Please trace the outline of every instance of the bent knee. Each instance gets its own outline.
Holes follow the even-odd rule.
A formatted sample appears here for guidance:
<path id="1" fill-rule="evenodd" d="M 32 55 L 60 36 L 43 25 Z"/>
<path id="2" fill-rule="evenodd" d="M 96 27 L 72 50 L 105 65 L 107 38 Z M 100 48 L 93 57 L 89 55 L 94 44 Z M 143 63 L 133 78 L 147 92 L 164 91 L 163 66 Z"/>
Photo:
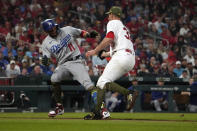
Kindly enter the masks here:
<path id="1" fill-rule="evenodd" d="M 99 87 L 101 89 L 107 89 L 109 86 L 111 82 L 107 81 L 102 81 L 104 82 L 97 82 L 97 87 Z"/>
<path id="2" fill-rule="evenodd" d="M 53 83 L 57 83 L 61 82 L 61 79 L 58 78 L 58 75 L 54 74 L 51 76 L 51 82 Z"/>

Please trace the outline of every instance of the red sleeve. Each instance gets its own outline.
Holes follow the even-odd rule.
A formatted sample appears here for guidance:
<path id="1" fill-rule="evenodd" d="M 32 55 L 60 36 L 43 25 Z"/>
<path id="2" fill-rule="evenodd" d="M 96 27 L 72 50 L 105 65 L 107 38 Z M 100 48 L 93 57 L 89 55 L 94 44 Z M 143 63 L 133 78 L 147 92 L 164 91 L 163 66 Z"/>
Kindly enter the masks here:
<path id="1" fill-rule="evenodd" d="M 80 36 L 83 37 L 85 36 L 86 32 L 85 30 L 82 30 Z"/>
<path id="2" fill-rule="evenodd" d="M 106 38 L 110 38 L 114 39 L 114 37 L 115 37 L 113 32 L 111 31 L 107 33 Z"/>

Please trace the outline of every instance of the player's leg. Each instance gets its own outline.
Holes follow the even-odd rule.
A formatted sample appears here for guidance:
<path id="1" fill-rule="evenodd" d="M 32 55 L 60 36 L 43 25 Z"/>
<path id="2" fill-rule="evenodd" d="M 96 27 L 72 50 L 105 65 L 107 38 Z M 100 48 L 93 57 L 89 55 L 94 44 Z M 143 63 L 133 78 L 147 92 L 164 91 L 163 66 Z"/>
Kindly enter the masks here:
<path id="1" fill-rule="evenodd" d="M 96 98 L 95 96 L 97 88 L 96 90 L 96 88 L 91 80 L 87 70 L 83 62 L 83 61 L 78 60 L 80 61 L 75 61 L 69 62 L 69 65 L 68 63 L 67 68 L 71 74 L 72 74 L 74 79 L 78 81 L 81 85 L 83 85 L 84 88 L 91 93 L 91 95 L 93 98 L 94 102 L 95 101 L 94 99 Z"/>
<path id="2" fill-rule="evenodd" d="M 56 104 L 56 108 L 53 110 L 49 112 L 48 116 L 51 117 L 55 117 L 56 115 L 60 115 L 64 113 L 64 109 L 62 101 L 62 93 L 60 81 L 61 82 L 65 76 L 68 76 L 68 71 L 62 66 L 58 66 L 55 70 L 51 77 L 52 89 L 52 96 L 54 97 Z"/>
<path id="3" fill-rule="evenodd" d="M 62 103 L 61 95 L 62 89 L 61 91 L 61 86 L 60 82 L 52 82 L 52 93 L 54 94 L 52 94 L 54 98 L 56 103 Z"/>
<path id="4" fill-rule="evenodd" d="M 101 106 L 104 95 L 99 93 L 105 93 L 105 90 L 113 91 L 114 92 L 118 92 L 128 97 L 127 99 L 130 101 L 131 101 L 132 97 L 130 94 L 133 92 L 123 87 L 118 84 L 113 82 L 114 81 L 118 79 L 126 73 L 132 69 L 135 63 L 135 57 L 129 53 L 126 57 L 123 51 L 123 53 L 121 52 L 122 53 L 115 54 L 105 68 L 103 73 L 99 79 L 97 83 L 97 86 L 102 90 L 104 90 L 98 92 L 97 102 L 96 111 L 98 111 L 100 106 Z"/>
<path id="5" fill-rule="evenodd" d="M 87 70 L 85 66 L 81 60 L 77 60 L 79 61 L 72 61 L 67 64 L 67 68 L 72 75 L 73 75 L 73 79 L 77 80 L 80 84 L 84 86 L 84 87 L 87 91 L 91 91 L 95 89 L 94 85 L 91 80 Z"/>
<path id="6" fill-rule="evenodd" d="M 163 110 L 161 109 L 159 100 L 155 99 L 154 101 L 153 99 L 153 103 L 155 110 L 159 112 Z"/>
<path id="7" fill-rule="evenodd" d="M 122 94 L 128 94 L 128 90 L 125 90 L 125 88 L 113 82 L 123 76 L 125 74 L 133 68 L 135 64 L 135 57 L 131 54 L 127 54 L 127 52 L 117 52 L 112 58 L 105 68 L 103 73 L 99 79 L 97 83 L 97 86 L 102 89 L 105 88 L 108 90 L 116 92 L 116 91 Z"/>
<path id="8" fill-rule="evenodd" d="M 115 92 L 116 93 L 112 93 L 110 97 L 110 98 L 107 99 L 107 102 L 105 98 L 106 103 L 106 107 L 108 107 L 109 111 L 112 111 L 110 112 L 114 111 L 115 108 L 120 102 L 117 97 L 118 97 L 119 93 Z M 110 104 L 109 105 L 109 103 L 110 103 Z"/>
<path id="9" fill-rule="evenodd" d="M 75 80 L 76 80 L 82 85 L 83 85 L 86 90 L 90 92 L 94 103 L 94 107 L 97 103 L 97 94 L 98 88 L 95 87 L 90 78 L 87 70 L 85 66 L 82 61 L 72 61 L 74 62 L 70 62 L 68 66 L 68 69 L 73 76 Z M 102 117 L 99 113 L 95 113 L 95 111 L 93 111 L 94 113 L 90 115 L 85 116 L 84 119 L 101 119 Z"/>

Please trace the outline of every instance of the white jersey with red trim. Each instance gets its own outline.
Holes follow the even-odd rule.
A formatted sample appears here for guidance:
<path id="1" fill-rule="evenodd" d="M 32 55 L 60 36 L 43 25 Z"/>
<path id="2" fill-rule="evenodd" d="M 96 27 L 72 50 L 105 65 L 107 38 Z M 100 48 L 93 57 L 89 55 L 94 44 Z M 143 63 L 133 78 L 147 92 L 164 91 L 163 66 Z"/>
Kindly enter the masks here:
<path id="1" fill-rule="evenodd" d="M 51 58 L 51 56 L 54 56 L 56 59 L 58 63 L 58 65 L 63 64 L 66 60 L 67 59 L 72 58 L 81 54 L 75 39 L 77 37 L 79 37 L 82 31 L 82 30 L 69 26 L 65 26 L 67 27 L 60 28 L 59 31 L 58 35 L 55 39 L 51 37 L 48 35 L 44 40 L 42 44 L 42 50 L 43 56 L 45 55 L 49 58 Z"/>
<path id="2" fill-rule="evenodd" d="M 108 22 L 107 27 L 107 35 L 109 32 L 113 32 L 114 36 L 114 45 L 110 46 L 110 51 L 111 59 L 104 69 L 104 71 L 99 79 L 98 78 L 97 87 L 98 87 L 102 89 L 104 88 L 106 83 L 113 82 L 121 77 L 125 74 L 132 70 L 135 64 L 135 53 L 133 48 L 133 44 L 131 41 L 129 30 L 126 28 L 120 20 L 112 20 Z"/>
<path id="3" fill-rule="evenodd" d="M 115 37 L 114 38 L 114 44 L 116 45 L 113 45 L 112 50 L 113 51 L 115 51 L 125 49 L 131 49 L 129 50 L 133 51 L 133 43 L 132 43 L 129 30 L 126 28 L 120 20 L 112 20 L 108 22 L 107 27 L 107 33 L 112 32 L 113 32 Z"/>

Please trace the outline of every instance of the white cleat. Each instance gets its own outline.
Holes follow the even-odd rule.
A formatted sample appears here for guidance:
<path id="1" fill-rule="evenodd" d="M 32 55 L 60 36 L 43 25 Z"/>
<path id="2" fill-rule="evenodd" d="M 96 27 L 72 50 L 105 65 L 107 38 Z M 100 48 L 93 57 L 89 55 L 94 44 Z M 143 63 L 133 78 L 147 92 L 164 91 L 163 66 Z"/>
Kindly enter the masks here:
<path id="1" fill-rule="evenodd" d="M 64 109 L 63 105 L 59 104 L 61 105 L 57 105 L 55 109 L 56 110 L 49 111 L 48 116 L 51 117 L 55 117 L 57 115 L 62 115 L 64 113 Z"/>

